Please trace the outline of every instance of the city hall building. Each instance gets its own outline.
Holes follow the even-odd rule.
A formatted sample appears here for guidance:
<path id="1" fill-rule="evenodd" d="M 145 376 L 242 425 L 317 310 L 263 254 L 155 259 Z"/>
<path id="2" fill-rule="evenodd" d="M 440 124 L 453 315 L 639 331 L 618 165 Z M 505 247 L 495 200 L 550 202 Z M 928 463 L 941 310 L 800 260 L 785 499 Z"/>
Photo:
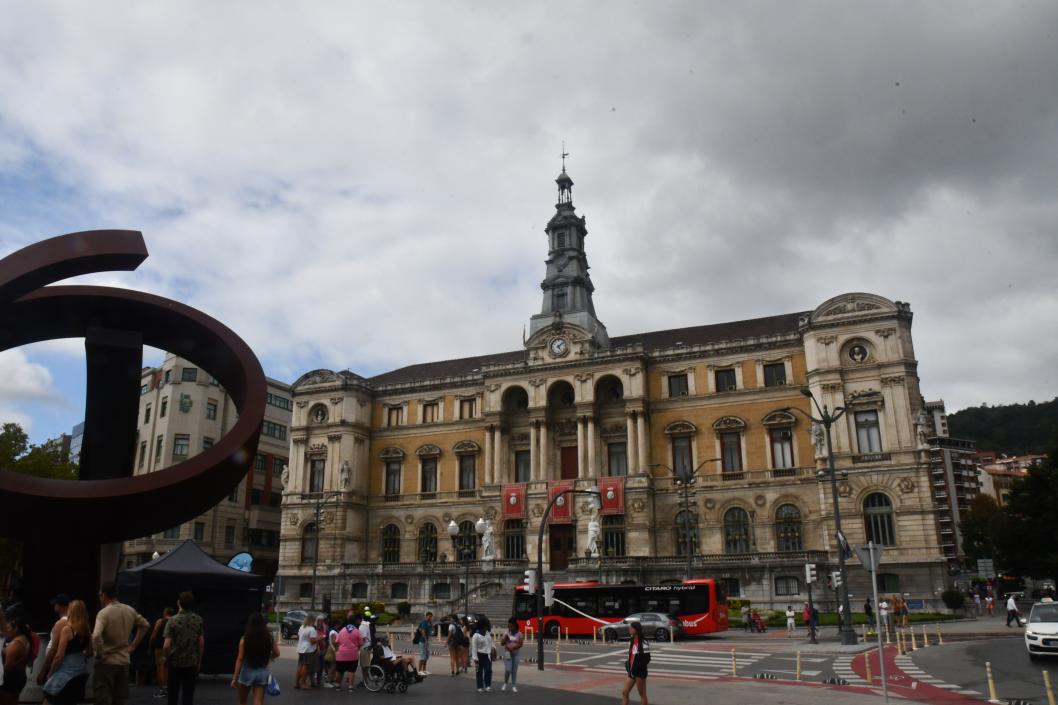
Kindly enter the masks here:
<path id="1" fill-rule="evenodd" d="M 610 583 L 659 583 L 683 579 L 690 551 L 692 576 L 722 579 L 729 595 L 782 606 L 807 599 L 803 564 L 814 562 L 823 576 L 838 563 L 824 433 L 807 416 L 819 414 L 801 388 L 809 389 L 821 405 L 846 410 L 832 429 L 841 520 L 850 545 L 874 541 L 885 546 L 878 587 L 935 603 L 948 578 L 930 484 L 929 432 L 912 340 L 910 305 L 867 293 L 840 294 L 814 308 L 755 319 L 611 337 L 595 310 L 585 247 L 587 229 L 571 202 L 572 179 L 563 171 L 558 178 L 558 204 L 546 228 L 548 246 L 541 311 L 529 318 L 528 336 L 520 350 L 412 365 L 366 379 L 350 371 L 313 370 L 290 387 L 294 403 L 280 542 L 281 604 L 287 607 L 345 603 L 364 598 L 439 610 L 453 609 L 466 589 L 477 603 L 492 593 L 508 594 L 535 560 L 539 530 L 544 522 L 543 559 L 549 580 L 598 580 Z M 548 501 L 564 488 L 599 489 L 603 506 L 596 511 L 588 495 L 569 495 L 543 520 Z M 853 556 L 849 566 L 851 592 L 860 605 L 870 591 L 867 575 Z M 816 599 L 834 600 L 817 584 Z M 693 484 L 677 482 L 695 471 Z"/>

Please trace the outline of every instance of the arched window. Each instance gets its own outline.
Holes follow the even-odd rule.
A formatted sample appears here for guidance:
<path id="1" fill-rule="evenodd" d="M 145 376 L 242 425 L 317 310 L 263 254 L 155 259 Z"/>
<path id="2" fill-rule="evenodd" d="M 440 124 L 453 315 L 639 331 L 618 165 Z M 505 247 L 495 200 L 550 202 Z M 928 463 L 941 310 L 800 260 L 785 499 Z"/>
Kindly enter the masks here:
<path id="1" fill-rule="evenodd" d="M 304 528 L 301 541 L 301 561 L 304 563 L 316 561 L 318 539 L 318 535 L 317 528 L 315 523 L 307 523 Z"/>
<path id="2" fill-rule="evenodd" d="M 388 524 L 382 530 L 380 552 L 382 563 L 396 563 L 400 562 L 400 531 L 398 526 L 394 524 Z"/>
<path id="3" fill-rule="evenodd" d="M 420 563 L 428 563 L 435 562 L 437 558 L 438 543 L 437 538 L 437 530 L 435 525 L 431 523 L 426 523 L 420 527 L 418 537 L 418 557 Z"/>
<path id="4" fill-rule="evenodd" d="M 407 582 L 396 582 L 391 585 L 391 599 L 407 599 L 409 591 Z"/>
<path id="5" fill-rule="evenodd" d="M 465 520 L 459 523 L 459 532 L 456 539 L 457 553 L 457 558 L 462 561 L 473 560 L 476 558 L 477 548 L 477 535 L 474 522 L 470 520 Z"/>
<path id="6" fill-rule="evenodd" d="M 451 587 L 450 583 L 444 582 L 442 583 L 433 583 L 431 591 L 432 599 L 437 600 L 447 600 L 451 598 Z"/>
<path id="7" fill-rule="evenodd" d="M 802 531 L 802 522 L 800 510 L 794 504 L 784 504 L 779 507 L 776 512 L 775 534 L 776 538 L 776 547 L 778 551 L 783 552 L 799 551 L 803 550 Z"/>
<path id="8" fill-rule="evenodd" d="M 675 516 L 676 546 L 676 550 L 677 556 L 687 556 L 689 550 L 693 556 L 698 553 L 698 524 L 696 515 L 692 512 L 686 510 L 682 510 Z"/>
<path id="9" fill-rule="evenodd" d="M 505 521 L 503 528 L 504 548 L 503 558 L 510 560 L 515 560 L 525 558 L 525 529 L 524 522 L 520 519 L 513 519 Z"/>
<path id="10" fill-rule="evenodd" d="M 732 554 L 749 553 L 750 549 L 749 532 L 749 517 L 746 511 L 740 507 L 733 507 L 724 513 L 723 524 L 723 529 L 725 553 Z"/>
<path id="11" fill-rule="evenodd" d="M 626 552 L 625 531 L 625 523 L 623 515 L 607 515 L 602 518 L 602 539 L 601 554 L 604 556 L 614 556 L 616 557 L 625 556 Z"/>
<path id="12" fill-rule="evenodd" d="M 888 496 L 883 493 L 877 492 L 869 495 L 865 498 L 863 505 L 865 530 L 867 540 L 883 546 L 891 546 L 896 545 L 892 503 Z"/>

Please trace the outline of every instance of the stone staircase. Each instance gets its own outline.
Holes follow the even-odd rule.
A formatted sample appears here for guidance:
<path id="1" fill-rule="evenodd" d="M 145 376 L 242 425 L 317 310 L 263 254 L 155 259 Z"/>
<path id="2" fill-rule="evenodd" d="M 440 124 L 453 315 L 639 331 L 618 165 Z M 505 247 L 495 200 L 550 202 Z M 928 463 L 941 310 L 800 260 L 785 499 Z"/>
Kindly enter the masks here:
<path id="1" fill-rule="evenodd" d="M 469 611 L 486 615 L 497 629 L 504 628 L 508 619 L 512 615 L 513 595 L 513 590 L 500 590 L 488 597 L 482 597 L 472 596 Z"/>

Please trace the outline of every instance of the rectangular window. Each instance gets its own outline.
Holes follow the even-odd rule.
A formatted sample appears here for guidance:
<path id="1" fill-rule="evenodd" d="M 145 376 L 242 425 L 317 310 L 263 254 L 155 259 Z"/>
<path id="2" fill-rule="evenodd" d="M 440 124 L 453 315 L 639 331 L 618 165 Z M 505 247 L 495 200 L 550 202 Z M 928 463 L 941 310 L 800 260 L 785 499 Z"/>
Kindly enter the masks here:
<path id="1" fill-rule="evenodd" d="M 180 526 L 167 529 L 163 532 L 163 538 L 168 539 L 179 539 L 180 535 Z"/>
<path id="2" fill-rule="evenodd" d="M 274 477 L 278 477 L 282 475 L 282 472 L 287 462 L 285 458 L 273 457 L 272 469 L 272 473 Z"/>
<path id="3" fill-rule="evenodd" d="M 438 420 L 438 402 L 424 403 L 422 409 L 423 423 L 436 423 Z"/>
<path id="4" fill-rule="evenodd" d="M 472 491 L 475 487 L 476 477 L 475 456 L 470 454 L 459 455 L 459 491 Z"/>
<path id="5" fill-rule="evenodd" d="M 882 452 L 881 444 L 878 411 L 872 411 L 855 412 L 855 420 L 859 454 Z"/>
<path id="6" fill-rule="evenodd" d="M 173 448 L 172 453 L 174 461 L 184 459 L 189 455 L 190 440 L 190 436 L 181 434 L 174 437 Z"/>
<path id="7" fill-rule="evenodd" d="M 693 469 L 692 463 L 691 440 L 690 436 L 677 436 L 672 438 L 673 468 L 676 477 L 688 477 Z"/>
<path id="8" fill-rule="evenodd" d="M 786 385 L 786 368 L 784 363 L 781 362 L 777 363 L 763 365 L 764 379 L 765 387 L 782 386 Z"/>
<path id="9" fill-rule="evenodd" d="M 172 369 L 168 369 L 164 371 L 164 379 L 163 384 L 167 384 L 171 382 L 172 378 Z"/>
<path id="10" fill-rule="evenodd" d="M 201 522 L 194 522 L 193 537 L 195 541 L 200 542 L 204 540 L 204 534 L 205 524 Z"/>
<path id="11" fill-rule="evenodd" d="M 145 406 L 144 419 L 143 423 L 146 424 L 150 422 L 151 414 L 151 406 L 152 405 L 148 404 Z"/>
<path id="12" fill-rule="evenodd" d="M 668 381 L 669 398 L 687 396 L 689 392 L 688 383 L 688 378 L 686 373 L 682 374 L 668 375 Z"/>
<path id="13" fill-rule="evenodd" d="M 554 309 L 560 311 L 567 309 L 567 292 L 563 290 L 563 291 L 553 291 Z"/>
<path id="14" fill-rule="evenodd" d="M 281 493 L 275 492 L 270 492 L 269 505 L 274 508 L 278 508 L 281 506 L 282 498 Z"/>
<path id="15" fill-rule="evenodd" d="M 421 479 L 421 487 L 420 492 L 430 494 L 437 492 L 437 458 L 422 458 Z"/>
<path id="16" fill-rule="evenodd" d="M 202 449 L 205 450 L 212 447 L 214 443 L 214 439 L 207 437 L 203 437 Z"/>
<path id="17" fill-rule="evenodd" d="M 230 547 L 234 546 L 235 541 L 235 537 L 236 531 L 234 526 L 230 525 L 225 527 L 225 538 L 224 542 L 226 547 Z"/>
<path id="18" fill-rule="evenodd" d="M 325 460 L 317 458 L 310 461 L 309 493 L 323 492 L 325 469 Z"/>
<path id="19" fill-rule="evenodd" d="M 462 399 L 460 402 L 460 419 L 471 419 L 475 417 L 476 399 Z"/>
<path id="20" fill-rule="evenodd" d="M 228 497 L 228 501 L 234 503 L 238 501 L 239 487 L 235 487 L 231 492 Z"/>
<path id="21" fill-rule="evenodd" d="M 741 433 L 736 431 L 720 433 L 722 462 L 722 471 L 725 473 L 742 473 L 741 442 Z"/>
<path id="22" fill-rule="evenodd" d="M 557 238 L 556 247 L 559 249 L 567 247 L 567 234 L 563 232 L 557 234 Z"/>
<path id="23" fill-rule="evenodd" d="M 385 478 L 385 494 L 388 496 L 398 496 L 401 492 L 401 461 L 390 461 L 386 463 Z"/>
<path id="24" fill-rule="evenodd" d="M 403 421 L 403 407 L 399 406 L 389 407 L 387 413 L 387 425 L 393 427 L 402 425 Z"/>
<path id="25" fill-rule="evenodd" d="M 138 467 L 143 468 L 145 463 L 147 451 L 147 441 L 141 441 L 139 449 Z"/>
<path id="26" fill-rule="evenodd" d="M 602 549 L 603 555 L 617 557 L 624 556 L 626 552 L 624 517 L 623 515 L 612 515 L 603 517 L 602 535 L 603 543 Z"/>
<path id="27" fill-rule="evenodd" d="M 263 473 L 265 468 L 266 460 L 264 455 L 259 453 L 255 455 L 254 465 L 254 469 L 255 473 L 258 472 Z"/>
<path id="28" fill-rule="evenodd" d="M 256 488 L 251 490 L 251 505 L 260 505 L 262 502 L 262 490 Z"/>
<path id="29" fill-rule="evenodd" d="M 609 475 L 614 477 L 627 475 L 627 451 L 625 442 L 616 442 L 607 444 L 608 465 Z"/>
<path id="30" fill-rule="evenodd" d="M 293 410 L 293 404 L 291 400 L 281 396 L 270 393 L 266 393 L 266 403 L 281 409 L 289 411 Z"/>
<path id="31" fill-rule="evenodd" d="M 213 401 L 207 401 L 206 406 L 206 418 L 209 420 L 215 420 L 217 417 L 218 406 L 217 402 Z"/>
<path id="32" fill-rule="evenodd" d="M 163 397 L 160 404 L 159 414 L 159 418 L 165 418 L 167 415 L 168 401 L 168 397 Z"/>
<path id="33" fill-rule="evenodd" d="M 770 430 L 772 457 L 772 467 L 776 469 L 794 468 L 793 454 L 792 433 L 791 429 L 786 428 Z"/>
<path id="34" fill-rule="evenodd" d="M 146 385 L 146 384 L 141 386 L 140 390 L 140 394 L 143 395 L 147 394 L 149 390 L 149 385 Z"/>
<path id="35" fill-rule="evenodd" d="M 531 452 L 527 450 L 520 450 L 515 452 L 515 482 L 520 483 L 530 482 L 531 478 Z"/>
<path id="36" fill-rule="evenodd" d="M 287 436 L 287 428 L 285 425 L 265 420 L 262 423 L 262 434 L 281 440 L 286 440 Z"/>
<path id="37" fill-rule="evenodd" d="M 193 382 L 197 381 L 197 375 L 198 371 L 197 368 L 187 367 L 189 368 L 183 368 L 182 371 L 181 380 L 184 382 Z"/>
<path id="38" fill-rule="evenodd" d="M 735 371 L 732 367 L 731 369 L 724 369 L 715 371 L 715 387 L 717 392 L 727 392 L 736 390 L 737 380 Z"/>
<path id="39" fill-rule="evenodd" d="M 775 578 L 775 594 L 778 596 L 786 596 L 799 595 L 801 590 L 799 578 L 795 576 L 780 576 Z"/>
<path id="40" fill-rule="evenodd" d="M 160 462 L 163 448 L 163 435 L 158 435 L 156 441 L 154 456 L 154 463 L 156 464 Z"/>

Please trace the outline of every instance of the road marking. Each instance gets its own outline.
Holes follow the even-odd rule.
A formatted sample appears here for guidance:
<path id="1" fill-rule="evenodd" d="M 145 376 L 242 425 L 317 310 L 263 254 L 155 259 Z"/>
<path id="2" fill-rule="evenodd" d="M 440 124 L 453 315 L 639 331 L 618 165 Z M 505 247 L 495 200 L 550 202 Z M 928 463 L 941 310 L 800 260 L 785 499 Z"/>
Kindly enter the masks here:
<path id="1" fill-rule="evenodd" d="M 785 670 L 767 669 L 767 673 L 780 674 L 788 674 L 797 675 L 798 671 Z M 813 670 L 803 670 L 799 673 L 803 676 L 812 677 L 820 675 L 823 671 Z"/>
<path id="2" fill-rule="evenodd" d="M 627 652 L 624 649 L 619 651 L 608 652 L 593 654 L 593 655 L 582 658 L 564 661 L 568 665 L 604 658 L 610 658 L 616 656 L 625 656 Z"/>

